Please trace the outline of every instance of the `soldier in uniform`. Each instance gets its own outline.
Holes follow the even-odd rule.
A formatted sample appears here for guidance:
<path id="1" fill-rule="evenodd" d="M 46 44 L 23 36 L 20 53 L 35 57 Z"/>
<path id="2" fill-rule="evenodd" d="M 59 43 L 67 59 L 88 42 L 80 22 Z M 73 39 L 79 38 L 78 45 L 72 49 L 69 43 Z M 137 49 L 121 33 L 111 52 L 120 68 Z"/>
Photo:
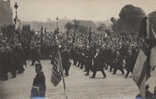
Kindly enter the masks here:
<path id="1" fill-rule="evenodd" d="M 78 59 L 77 48 L 75 47 L 74 46 L 71 50 L 71 56 L 73 60 L 75 67 L 77 65 Z"/>
<path id="2" fill-rule="evenodd" d="M 7 66 L 8 64 L 8 72 L 11 72 L 13 78 L 17 77 L 16 76 L 16 72 L 17 68 L 16 66 L 18 66 L 16 64 L 20 61 L 17 60 L 16 62 L 16 58 L 18 57 L 14 56 L 15 55 L 14 50 L 11 46 L 7 48 L 8 55 L 7 53 L 8 61 L 7 59 L 8 63 Z"/>
<path id="3" fill-rule="evenodd" d="M 0 79 L 3 80 L 7 80 L 8 79 L 7 72 L 7 55 L 6 51 L 5 46 L 3 46 L 1 47 L 0 56 L 0 68 L 1 66 L 0 75 Z"/>
<path id="4" fill-rule="evenodd" d="M 6 43 L 1 50 L 1 63 L 2 69 L 1 76 L 3 80 L 7 80 L 8 78 L 8 72 L 12 72 L 10 73 L 14 76 L 12 77 L 16 77 L 16 67 L 15 69 L 14 65 L 10 64 L 13 62 L 11 60 L 12 50 L 8 43 Z"/>
<path id="5" fill-rule="evenodd" d="M 129 49 L 128 54 L 128 56 L 126 58 L 126 64 L 125 69 L 126 67 L 127 72 L 125 76 L 126 79 L 131 71 L 132 73 L 133 71 L 133 70 L 136 60 L 137 56 L 137 52 L 136 49 Z"/>
<path id="6" fill-rule="evenodd" d="M 24 65 L 26 62 L 25 63 L 26 59 L 25 61 L 24 51 L 21 45 L 22 44 L 18 44 L 16 48 L 17 53 L 18 65 L 17 63 L 18 68 L 18 72 L 21 73 L 25 72 L 24 71 Z"/>
<path id="7" fill-rule="evenodd" d="M 103 75 L 104 78 L 106 78 L 106 75 L 104 71 L 104 64 L 102 55 L 102 51 L 98 48 L 96 50 L 96 54 L 95 54 L 93 62 L 94 62 L 92 68 L 91 69 L 93 72 L 93 74 L 91 78 L 95 78 L 97 71 L 101 71 Z"/>
<path id="8" fill-rule="evenodd" d="M 31 48 L 31 54 L 32 64 L 30 65 L 34 65 L 35 61 L 40 62 L 39 57 L 40 59 L 40 56 L 39 49 L 37 45 L 33 45 Z"/>
<path id="9" fill-rule="evenodd" d="M 90 48 L 88 47 L 85 54 L 86 58 L 86 62 L 85 66 L 86 74 L 84 75 L 88 76 L 89 74 L 90 69 L 92 66 L 92 61 L 96 51 L 94 51 L 94 48 Z"/>
<path id="10" fill-rule="evenodd" d="M 116 57 L 114 63 L 114 67 L 113 65 L 114 69 L 113 74 L 116 74 L 117 70 L 120 70 L 124 76 L 123 63 L 123 59 L 120 54 L 118 50 L 116 53 Z"/>
<path id="11" fill-rule="evenodd" d="M 61 53 L 62 60 L 62 64 L 63 68 L 65 71 L 65 75 L 68 76 L 69 76 L 69 72 L 70 68 L 71 65 L 70 60 L 69 52 L 67 48 L 65 48 Z"/>
<path id="12" fill-rule="evenodd" d="M 110 67 L 109 71 L 112 72 L 113 66 L 113 62 L 115 58 L 116 54 L 115 53 L 112 49 L 108 48 L 107 47 L 104 51 L 104 60 L 108 68 L 109 65 Z"/>

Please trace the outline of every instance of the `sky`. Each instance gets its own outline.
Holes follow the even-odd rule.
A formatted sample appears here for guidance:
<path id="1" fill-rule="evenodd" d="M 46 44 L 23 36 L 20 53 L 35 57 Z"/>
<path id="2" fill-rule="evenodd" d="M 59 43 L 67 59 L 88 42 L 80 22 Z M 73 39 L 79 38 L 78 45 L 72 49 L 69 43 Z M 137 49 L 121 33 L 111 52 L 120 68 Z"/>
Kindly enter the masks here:
<path id="1" fill-rule="evenodd" d="M 48 19 L 55 20 L 57 16 L 61 19 L 80 19 L 89 20 L 102 21 L 110 19 L 112 17 L 118 17 L 119 11 L 120 13 L 121 8 L 128 4 L 133 4 L 134 6 L 141 7 L 145 12 L 147 14 L 153 11 L 156 11 L 156 0 L 17 0 L 17 1 L 19 4 L 18 15 L 21 20 L 26 21 L 45 21 Z M 14 0 L 12 0 L 11 3 L 12 7 L 14 3 Z"/>

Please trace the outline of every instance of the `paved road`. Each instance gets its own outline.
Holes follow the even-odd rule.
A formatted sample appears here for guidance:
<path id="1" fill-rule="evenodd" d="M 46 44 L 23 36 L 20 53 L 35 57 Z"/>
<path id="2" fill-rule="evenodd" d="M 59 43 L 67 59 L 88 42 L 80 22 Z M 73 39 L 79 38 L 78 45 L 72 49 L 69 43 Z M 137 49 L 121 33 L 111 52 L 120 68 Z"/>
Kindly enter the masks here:
<path id="1" fill-rule="evenodd" d="M 111 73 L 107 72 L 107 78 L 105 79 L 102 78 L 102 76 L 101 72 L 97 73 L 97 77 L 95 79 L 91 79 L 88 77 L 84 76 L 84 72 L 78 68 L 77 68 L 73 66 L 71 69 L 70 74 L 70 76 L 65 78 L 66 83 L 67 87 L 67 91 L 68 99 L 134 99 L 134 98 L 138 92 L 137 86 L 135 84 L 131 78 L 125 79 L 120 73 L 120 72 L 116 75 L 112 75 Z M 15 78 L 4 82 L 0 82 L 0 89 L 1 87 L 0 94 L 4 95 L 3 99 L 30 99 L 29 96 L 30 96 L 30 92 L 32 85 L 33 79 L 35 75 L 35 67 L 30 66 L 29 65 L 24 73 L 24 74 L 19 75 Z M 47 91 L 46 93 L 47 99 L 65 99 L 64 91 L 63 89 L 62 82 L 56 87 L 53 86 L 50 81 L 51 72 L 51 68 L 50 61 L 44 61 L 40 62 L 43 64 L 43 70 L 45 74 L 46 78 Z M 151 86 L 152 87 L 155 85 L 156 85 L 156 72 L 154 72 L 150 81 L 149 82 Z M 153 90 L 152 88 L 150 89 Z"/>

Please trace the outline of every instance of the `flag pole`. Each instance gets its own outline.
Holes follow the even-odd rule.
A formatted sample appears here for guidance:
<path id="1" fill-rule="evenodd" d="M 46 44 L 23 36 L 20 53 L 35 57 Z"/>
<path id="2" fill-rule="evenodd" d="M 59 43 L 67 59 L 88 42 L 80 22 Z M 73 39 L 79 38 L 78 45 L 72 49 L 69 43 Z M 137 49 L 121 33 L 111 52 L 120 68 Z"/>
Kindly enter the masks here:
<path id="1" fill-rule="evenodd" d="M 61 68 L 60 66 L 61 70 L 61 73 L 63 82 L 64 92 L 66 98 L 64 99 L 68 99 L 68 97 L 66 93 L 66 85 L 63 72 L 62 61 L 60 50 L 58 48 L 58 52 L 60 63 Z"/>
<path id="2" fill-rule="evenodd" d="M 60 51 L 58 37 L 57 36 L 59 32 L 59 28 L 58 23 L 59 18 L 58 17 L 56 18 L 57 24 L 57 32 L 56 30 L 57 34 L 56 32 L 55 37 L 56 43 L 58 47 L 57 54 L 58 52 L 59 63 L 58 61 L 60 68 L 59 66 L 59 70 L 60 70 L 63 82 L 64 93 L 65 95 L 65 99 L 69 99 L 68 98 L 66 91 L 66 85 L 64 77 L 63 68 L 62 63 L 61 52 Z"/>

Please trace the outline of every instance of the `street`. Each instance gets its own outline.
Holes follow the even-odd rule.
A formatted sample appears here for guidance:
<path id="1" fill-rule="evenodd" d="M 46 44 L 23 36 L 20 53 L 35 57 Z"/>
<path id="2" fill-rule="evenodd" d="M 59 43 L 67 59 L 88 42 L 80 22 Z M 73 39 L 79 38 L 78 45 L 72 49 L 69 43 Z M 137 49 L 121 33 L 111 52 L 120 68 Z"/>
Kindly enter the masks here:
<path id="1" fill-rule="evenodd" d="M 68 99 L 135 99 L 135 97 L 139 92 L 136 85 L 133 81 L 131 77 L 125 79 L 123 75 L 119 72 L 115 75 L 112 75 L 110 72 L 106 71 L 107 75 L 107 79 L 103 79 L 101 72 L 98 72 L 96 78 L 94 79 L 89 78 L 88 76 L 84 76 L 84 71 L 74 66 L 71 66 L 70 73 L 69 77 L 65 77 L 66 87 L 66 94 L 68 97 Z M 9 79 L 8 81 L 0 82 L 1 93 L 3 97 L 0 98 L 1 99 L 30 99 L 30 95 L 33 79 L 35 76 L 35 68 L 34 66 L 30 66 L 30 62 L 29 61 L 28 66 L 23 74 L 17 75 L 17 77 L 13 79 Z M 46 99 L 65 99 L 65 96 L 62 81 L 61 81 L 57 87 L 54 87 L 50 80 L 51 74 L 51 66 L 50 61 L 44 60 L 45 61 L 41 61 L 41 62 L 43 66 L 43 71 L 46 77 L 46 88 L 47 86 L 46 95 Z M 156 72 L 153 72 L 151 78 L 148 82 L 150 83 L 150 89 L 153 93 L 153 87 L 156 86 Z M 92 72 L 90 75 L 91 76 Z"/>

